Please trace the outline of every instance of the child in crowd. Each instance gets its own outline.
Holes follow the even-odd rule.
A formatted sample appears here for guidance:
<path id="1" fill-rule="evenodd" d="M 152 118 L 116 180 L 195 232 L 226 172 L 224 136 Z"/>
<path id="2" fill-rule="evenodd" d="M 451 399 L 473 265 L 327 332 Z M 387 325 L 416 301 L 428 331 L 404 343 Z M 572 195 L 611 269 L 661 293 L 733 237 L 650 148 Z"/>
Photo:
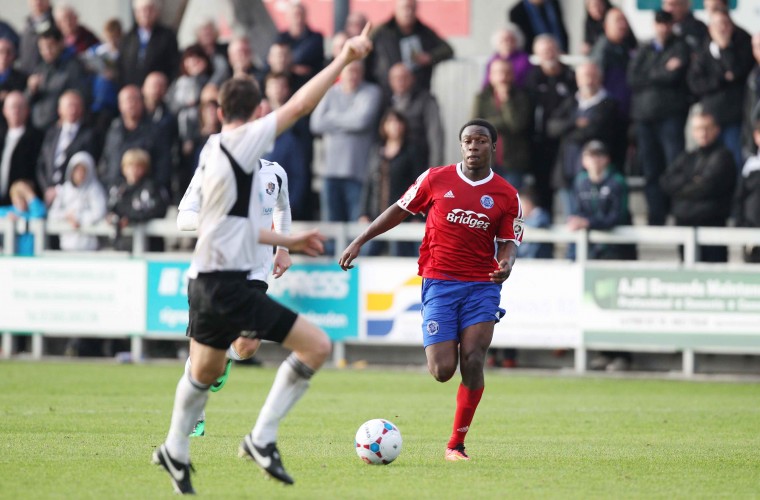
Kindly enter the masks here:
<path id="1" fill-rule="evenodd" d="M 15 182 L 10 186 L 9 195 L 12 205 L 0 207 L 0 218 L 7 217 L 14 219 L 20 219 L 27 222 L 31 220 L 44 219 L 47 212 L 45 204 L 36 194 L 33 185 L 31 181 L 22 179 Z M 15 242 L 16 247 L 15 255 L 24 256 L 34 256 L 34 234 L 28 231 L 28 226 L 25 231 L 18 233 Z"/>
<path id="2" fill-rule="evenodd" d="M 150 156 L 145 150 L 134 148 L 126 151 L 122 157 L 121 167 L 124 181 L 113 188 L 109 194 L 109 211 L 108 220 L 116 226 L 115 250 L 132 250 L 132 239 L 122 236 L 122 230 L 130 224 L 147 222 L 152 219 L 164 217 L 167 209 L 167 200 L 165 192 L 157 185 L 149 175 L 151 163 Z M 162 242 L 151 241 L 148 248 L 153 251 L 162 251 Z"/>
<path id="3" fill-rule="evenodd" d="M 103 219 L 106 213 L 106 195 L 104 189 L 96 177 L 94 159 L 88 152 L 82 151 L 73 155 L 66 170 L 66 181 L 61 187 L 51 207 L 48 219 L 51 221 L 66 222 L 75 230 L 83 226 L 93 225 Z M 97 236 L 82 234 L 76 231 L 62 234 L 60 238 L 60 250 L 75 251 L 97 250 L 98 246 Z"/>

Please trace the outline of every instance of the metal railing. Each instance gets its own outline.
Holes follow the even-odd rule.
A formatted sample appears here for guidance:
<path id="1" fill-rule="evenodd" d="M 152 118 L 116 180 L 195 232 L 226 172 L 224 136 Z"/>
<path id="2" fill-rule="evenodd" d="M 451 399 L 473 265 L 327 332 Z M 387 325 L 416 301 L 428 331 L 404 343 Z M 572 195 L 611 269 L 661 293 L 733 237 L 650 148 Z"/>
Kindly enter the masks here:
<path id="1" fill-rule="evenodd" d="M 760 245 L 760 228 L 652 226 L 621 226 L 608 231 L 592 230 L 569 231 L 561 224 L 545 229 L 527 228 L 524 241 L 532 243 L 576 244 L 576 261 L 583 262 L 588 259 L 588 246 L 595 243 L 652 245 L 675 248 L 683 247 L 683 265 L 689 267 L 699 262 L 699 245 L 723 245 L 731 247 L 741 247 L 747 245 Z M 0 218 L 0 234 L 3 238 L 3 254 L 12 255 L 15 249 L 13 234 L 27 230 L 35 235 L 35 255 L 43 255 L 50 250 L 46 246 L 47 235 L 59 235 L 71 232 L 108 238 L 113 238 L 115 234 L 114 226 L 105 222 L 75 230 L 65 223 L 40 220 L 24 221 L 14 221 L 8 218 Z M 195 237 L 195 231 L 180 231 L 172 219 L 158 219 L 147 223 L 128 227 L 122 230 L 122 235 L 132 237 L 132 256 L 143 256 L 147 251 L 147 237 L 178 238 Z M 366 228 L 366 223 L 293 222 L 292 231 L 316 228 L 329 239 L 333 240 L 338 251 L 346 246 Z M 380 241 L 420 241 L 424 235 L 424 224 L 412 222 L 402 224 L 375 238 Z"/>

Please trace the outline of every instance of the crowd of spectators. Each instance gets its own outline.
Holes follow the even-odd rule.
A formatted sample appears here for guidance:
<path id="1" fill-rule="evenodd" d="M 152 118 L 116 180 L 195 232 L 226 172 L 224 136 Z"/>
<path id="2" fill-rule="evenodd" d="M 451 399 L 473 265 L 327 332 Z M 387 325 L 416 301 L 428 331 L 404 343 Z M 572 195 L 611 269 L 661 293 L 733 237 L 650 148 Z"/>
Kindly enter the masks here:
<path id="1" fill-rule="evenodd" d="M 693 16 L 689 0 L 664 0 L 654 15 L 654 39 L 638 40 L 623 11 L 608 0 L 586 0 L 581 53 L 586 59 L 573 69 L 560 60 L 571 45 L 559 0 L 521 0 L 505 12 L 505 24 L 492 34 L 493 51 L 481 54 L 486 62 L 480 90 L 469 97 L 472 117 L 488 118 L 499 131 L 493 169 L 522 191 L 537 225 L 564 224 L 571 230 L 631 224 L 626 175 L 642 176 L 649 225 L 758 225 L 758 149 L 760 104 L 760 33 L 752 36 L 735 23 L 724 0 L 706 0 L 707 25 Z M 180 199 L 198 163 L 198 153 L 208 136 L 219 131 L 217 91 L 229 76 L 254 78 L 265 96 L 261 114 L 277 108 L 324 65 L 348 37 L 357 34 L 367 21 L 361 12 L 349 12 L 344 28 L 328 41 L 310 25 L 308 9 L 296 2 L 288 7 L 286 28 L 275 36 L 267 53 L 256 54 L 245 36 L 222 41 L 213 21 L 197 25 L 194 42 L 180 49 L 175 31 L 160 23 L 160 0 L 132 0 L 134 25 L 125 28 L 117 18 L 107 21 L 99 34 L 80 23 L 77 9 L 64 1 L 30 0 L 27 21 L 17 28 L 0 21 L 0 204 L 8 214 L 26 214 L 29 188 L 51 217 L 75 228 L 105 220 L 115 224 L 113 247 L 128 248 L 119 231 L 128 224 L 162 216 Z M 296 220 L 369 221 L 424 169 L 457 161 L 444 156 L 442 118 L 430 81 L 436 64 L 454 57 L 453 47 L 417 16 L 416 0 L 396 0 L 393 13 L 373 30 L 374 50 L 368 60 L 349 65 L 312 115 L 278 138 L 269 159 L 280 162 L 289 175 L 292 212 Z M 51 243 L 63 249 L 93 249 L 105 242 L 86 237 L 64 237 Z M 635 248 L 591 248 L 590 258 L 635 258 Z M 702 248 L 702 260 L 726 261 L 725 248 Z M 322 139 L 325 167 L 314 171 L 314 138 Z M 414 247 L 393 244 L 390 249 L 372 248 L 371 253 L 414 254 Z M 553 252 L 550 246 L 533 247 L 529 255 L 544 256 Z M 745 258 L 760 261 L 758 250 L 749 248 Z M 319 194 L 312 192 L 318 175 Z"/>

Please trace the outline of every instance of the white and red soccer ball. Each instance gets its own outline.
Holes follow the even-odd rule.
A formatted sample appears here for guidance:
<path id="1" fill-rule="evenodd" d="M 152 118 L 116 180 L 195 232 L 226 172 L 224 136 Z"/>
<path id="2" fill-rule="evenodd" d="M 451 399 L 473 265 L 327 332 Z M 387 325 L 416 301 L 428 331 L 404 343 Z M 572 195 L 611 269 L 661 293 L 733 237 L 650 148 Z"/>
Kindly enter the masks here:
<path id="1" fill-rule="evenodd" d="M 356 433 L 355 440 L 355 448 L 358 455 L 362 460 L 368 464 L 377 465 L 385 465 L 391 463 L 397 458 L 401 451 L 402 443 L 402 439 L 399 429 L 392 423 L 383 419 L 373 419 L 366 422 L 360 426 Z"/>

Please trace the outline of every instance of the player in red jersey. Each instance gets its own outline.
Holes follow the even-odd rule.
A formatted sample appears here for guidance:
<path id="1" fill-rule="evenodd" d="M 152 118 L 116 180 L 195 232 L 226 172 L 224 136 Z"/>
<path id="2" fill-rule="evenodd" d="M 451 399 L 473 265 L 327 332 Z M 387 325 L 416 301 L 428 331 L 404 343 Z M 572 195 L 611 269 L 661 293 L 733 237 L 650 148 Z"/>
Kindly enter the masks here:
<path id="1" fill-rule="evenodd" d="M 465 452 L 464 441 L 484 389 L 484 369 L 486 354 L 492 340 L 494 325 L 506 312 L 499 307 L 501 285 L 510 275 L 523 234 L 522 210 L 516 189 L 490 169 L 498 134 L 493 124 L 477 118 L 465 124 L 459 133 L 463 161 L 455 165 L 431 168 L 422 174 L 399 201 L 387 209 L 345 249 L 339 261 L 341 269 L 348 270 L 366 242 L 396 226 L 411 214 L 426 213 L 426 230 L 420 250 L 419 273 L 423 278 L 422 294 L 423 336 L 429 371 L 437 381 L 445 382 L 452 378 L 459 364 L 461 375 L 452 434 L 444 456 L 449 461 L 470 460 Z"/>

